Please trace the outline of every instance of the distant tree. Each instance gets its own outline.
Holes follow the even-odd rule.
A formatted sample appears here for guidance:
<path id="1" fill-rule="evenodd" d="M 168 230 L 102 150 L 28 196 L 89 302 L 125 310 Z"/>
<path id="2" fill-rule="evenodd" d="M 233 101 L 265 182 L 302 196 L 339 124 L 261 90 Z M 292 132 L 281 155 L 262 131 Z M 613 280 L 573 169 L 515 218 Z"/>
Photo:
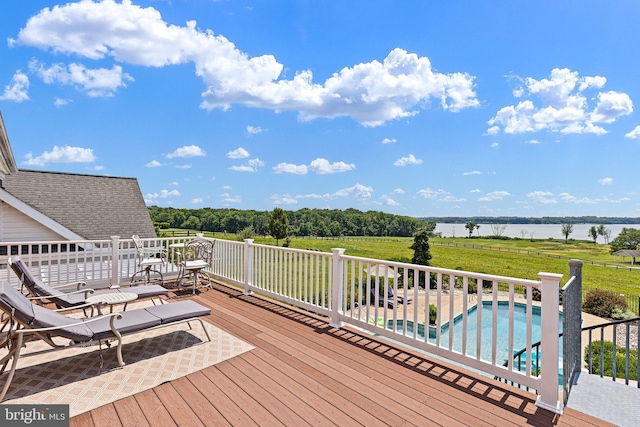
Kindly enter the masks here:
<path id="1" fill-rule="evenodd" d="M 414 252 L 411 262 L 413 264 L 424 265 L 429 266 L 432 256 L 430 252 L 429 239 L 429 231 L 425 228 L 421 228 L 414 236 L 414 242 L 410 247 Z M 424 287 L 426 282 L 427 273 L 423 272 L 418 272 L 419 277 L 418 284 L 420 287 Z M 412 277 L 415 270 L 410 270 Z"/>
<path id="2" fill-rule="evenodd" d="M 610 239 L 611 234 L 611 230 L 606 228 L 605 228 L 604 224 L 600 224 L 597 229 L 597 233 L 604 238 L 605 242 L 605 244 L 608 244 Z"/>
<path id="3" fill-rule="evenodd" d="M 598 232 L 598 228 L 595 226 L 591 226 L 588 232 L 588 234 L 593 240 L 595 245 L 596 243 L 597 245 L 597 238 L 599 234 Z"/>
<path id="4" fill-rule="evenodd" d="M 569 223 L 564 223 L 563 222 L 561 231 L 563 236 L 565 237 L 565 242 L 566 244 L 568 240 L 568 236 L 573 232 L 573 224 Z"/>
<path id="5" fill-rule="evenodd" d="M 520 232 L 522 236 L 522 239 L 524 239 L 526 234 L 527 234 L 528 231 L 525 229 L 521 229 Z"/>
<path id="6" fill-rule="evenodd" d="M 268 224 L 268 228 L 270 233 L 276 240 L 276 245 L 278 245 L 278 241 L 287 237 L 288 233 L 288 219 L 283 209 L 275 207 L 272 212 Z"/>
<path id="7" fill-rule="evenodd" d="M 496 224 L 492 224 L 490 225 L 492 232 L 493 236 L 499 237 L 503 235 L 503 234 L 506 229 L 507 225 Z"/>
<path id="8" fill-rule="evenodd" d="M 412 264 L 425 265 L 430 265 L 430 260 L 432 256 L 430 252 L 429 235 L 427 229 L 423 228 L 418 231 L 414 236 L 414 242 L 410 247 L 414 252 L 411 262 Z"/>
<path id="9" fill-rule="evenodd" d="M 426 223 L 425 228 L 429 236 L 433 237 L 435 234 L 435 230 L 437 226 L 437 222 L 431 220 Z"/>
<path id="10" fill-rule="evenodd" d="M 624 249 L 629 249 L 633 250 L 637 249 L 640 245 L 640 230 L 631 228 L 623 228 L 619 235 L 611 241 L 610 245 L 610 249 L 611 253 Z"/>
<path id="11" fill-rule="evenodd" d="M 180 228 L 184 229 L 195 230 L 200 230 L 201 226 L 201 222 L 199 218 L 193 215 L 190 215 L 180 226 Z"/>
<path id="12" fill-rule="evenodd" d="M 465 228 L 467 229 L 469 233 L 469 237 L 472 237 L 472 234 L 475 229 L 479 229 L 480 226 L 474 222 L 467 222 L 469 223 L 465 224 Z"/>

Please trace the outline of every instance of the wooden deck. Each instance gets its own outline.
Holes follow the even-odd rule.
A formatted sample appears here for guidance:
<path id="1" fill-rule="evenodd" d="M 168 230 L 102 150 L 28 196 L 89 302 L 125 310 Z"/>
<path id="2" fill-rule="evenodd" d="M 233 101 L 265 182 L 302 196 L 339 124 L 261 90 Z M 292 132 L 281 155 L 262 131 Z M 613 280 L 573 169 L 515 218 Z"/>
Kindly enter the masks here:
<path id="1" fill-rule="evenodd" d="M 535 396 L 491 379 L 467 371 L 348 328 L 336 329 L 329 326 L 326 319 L 278 304 L 257 296 L 246 296 L 233 287 L 217 286 L 193 298 L 212 309 L 210 321 L 222 329 L 255 346 L 253 350 L 198 372 L 72 418 L 71 426 L 332 426 L 433 426 L 494 426 L 498 425 L 563 426 L 602 426 L 608 423 L 568 408 L 559 416 L 535 406 Z"/>

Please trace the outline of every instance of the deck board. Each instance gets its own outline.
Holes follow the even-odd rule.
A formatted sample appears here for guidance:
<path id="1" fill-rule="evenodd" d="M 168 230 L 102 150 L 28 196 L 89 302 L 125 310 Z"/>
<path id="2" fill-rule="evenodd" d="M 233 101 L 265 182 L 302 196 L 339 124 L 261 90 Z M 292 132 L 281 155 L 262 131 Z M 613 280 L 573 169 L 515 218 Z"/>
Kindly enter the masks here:
<path id="1" fill-rule="evenodd" d="M 346 327 L 338 329 L 328 326 L 328 319 L 284 306 L 254 295 L 244 295 L 236 288 L 216 284 L 213 289 L 192 298 L 213 310 L 207 320 L 223 330 L 253 345 L 255 349 L 218 364 L 126 399 L 96 409 L 72 419 L 72 426 L 130 425 L 139 418 L 143 426 L 185 425 L 280 426 L 284 425 L 345 426 L 414 426 L 429 425 L 458 426 L 498 425 L 559 426 L 605 426 L 603 421 L 569 409 L 559 416 L 536 407 L 534 395 L 423 354 Z"/>

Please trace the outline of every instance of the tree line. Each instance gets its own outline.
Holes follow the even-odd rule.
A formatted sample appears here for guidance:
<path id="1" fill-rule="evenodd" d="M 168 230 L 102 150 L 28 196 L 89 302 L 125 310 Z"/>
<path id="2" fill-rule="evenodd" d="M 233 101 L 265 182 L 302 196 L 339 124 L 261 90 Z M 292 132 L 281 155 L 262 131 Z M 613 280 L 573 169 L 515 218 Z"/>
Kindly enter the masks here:
<path id="1" fill-rule="evenodd" d="M 339 236 L 379 236 L 410 237 L 419 229 L 427 224 L 423 221 L 412 217 L 390 214 L 378 211 L 362 211 L 352 208 L 344 210 L 331 209 L 312 209 L 305 208 L 295 211 L 284 211 L 288 221 L 288 236 L 318 236 L 322 237 Z M 256 234 L 261 235 L 269 234 L 270 211 L 243 210 L 224 208 L 206 208 L 194 209 L 151 206 L 148 209 L 153 222 L 163 228 L 179 228 L 204 231 L 237 233 L 251 226 Z M 431 223 L 432 227 L 435 228 L 435 223 Z"/>

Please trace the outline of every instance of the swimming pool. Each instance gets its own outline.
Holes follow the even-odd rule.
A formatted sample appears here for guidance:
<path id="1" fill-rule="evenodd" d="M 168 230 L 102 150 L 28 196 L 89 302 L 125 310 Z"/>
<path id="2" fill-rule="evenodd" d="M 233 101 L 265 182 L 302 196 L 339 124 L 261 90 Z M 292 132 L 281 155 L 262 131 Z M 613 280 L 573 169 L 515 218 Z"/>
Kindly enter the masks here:
<path id="1" fill-rule="evenodd" d="M 498 301 L 497 326 L 496 363 L 500 364 L 508 358 L 509 305 L 508 301 Z M 480 359 L 491 363 L 492 350 L 493 308 L 493 301 L 483 301 L 481 317 L 481 350 Z M 526 304 L 514 302 L 514 317 L 513 350 L 522 350 L 526 345 Z M 467 333 L 466 354 L 471 357 L 475 357 L 477 338 L 477 314 L 478 306 L 475 305 L 467 310 Z M 453 349 L 458 352 L 462 352 L 462 338 L 463 316 L 460 314 L 453 319 Z M 541 340 L 541 309 L 537 306 L 532 306 L 532 344 Z M 442 325 L 440 345 L 448 348 L 450 336 L 448 322 Z M 429 332 L 429 342 L 436 344 L 436 328 L 430 325 Z M 418 324 L 417 334 L 419 339 L 424 340 L 424 324 Z M 413 334 L 414 323 L 410 319 L 407 323 L 407 335 Z M 395 330 L 399 332 L 403 330 L 404 320 L 396 320 Z M 562 332 L 562 312 L 559 313 L 559 331 Z M 393 320 L 388 320 L 388 328 L 393 329 Z M 562 366 L 561 352 L 559 366 Z M 560 342 L 560 350 L 563 344 Z"/>

